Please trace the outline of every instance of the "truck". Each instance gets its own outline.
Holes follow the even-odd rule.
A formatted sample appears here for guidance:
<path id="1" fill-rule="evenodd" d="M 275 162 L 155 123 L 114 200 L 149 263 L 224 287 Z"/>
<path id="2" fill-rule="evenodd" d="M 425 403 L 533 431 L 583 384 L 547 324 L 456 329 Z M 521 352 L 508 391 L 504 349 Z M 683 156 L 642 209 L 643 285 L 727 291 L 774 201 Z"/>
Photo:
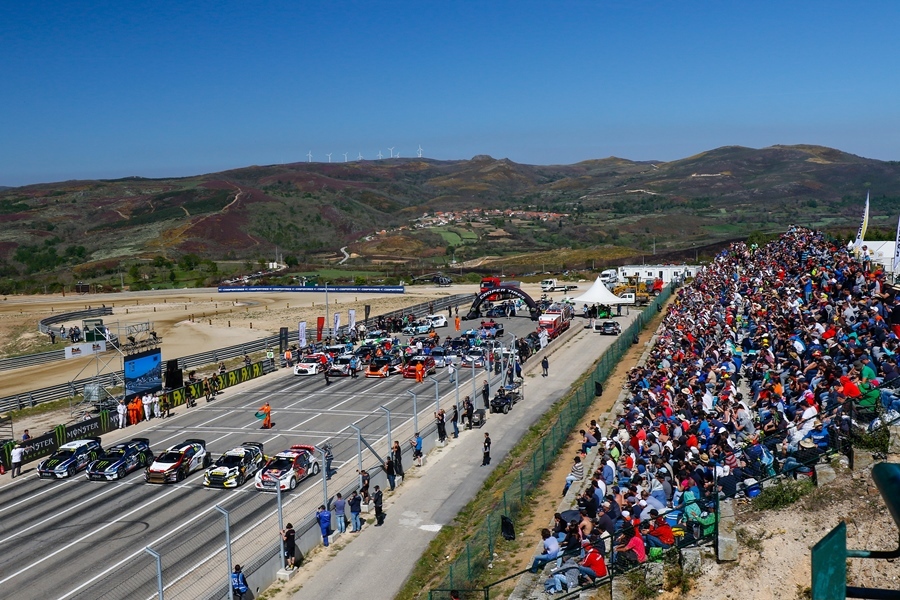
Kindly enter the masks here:
<path id="1" fill-rule="evenodd" d="M 481 281 L 480 290 L 483 293 L 490 290 L 507 287 L 508 288 L 521 288 L 521 282 L 517 281 L 503 281 L 498 277 L 488 276 L 490 277 L 483 277 Z M 493 294 L 486 299 L 492 302 L 500 299 L 500 294 Z"/>
<path id="2" fill-rule="evenodd" d="M 618 275 L 618 271 L 615 269 L 606 269 L 599 274 L 600 281 L 608 286 L 617 283 L 619 280 Z"/>
<path id="3" fill-rule="evenodd" d="M 559 281 L 558 279 L 553 278 L 549 278 L 541 281 L 540 283 L 542 292 L 546 293 L 558 291 L 566 292 L 570 290 L 577 289 L 578 285 L 568 285 Z"/>
<path id="4" fill-rule="evenodd" d="M 648 291 L 648 286 L 636 276 L 628 276 L 623 284 L 617 286 L 612 290 L 615 295 L 623 298 L 630 294 L 634 299 L 636 304 L 641 305 L 649 304 L 650 295 Z"/>
<path id="5" fill-rule="evenodd" d="M 574 316 L 574 310 L 571 305 L 563 303 L 553 303 L 539 318 L 539 328 L 546 331 L 549 339 L 554 339 L 569 328 L 571 322 Z"/>

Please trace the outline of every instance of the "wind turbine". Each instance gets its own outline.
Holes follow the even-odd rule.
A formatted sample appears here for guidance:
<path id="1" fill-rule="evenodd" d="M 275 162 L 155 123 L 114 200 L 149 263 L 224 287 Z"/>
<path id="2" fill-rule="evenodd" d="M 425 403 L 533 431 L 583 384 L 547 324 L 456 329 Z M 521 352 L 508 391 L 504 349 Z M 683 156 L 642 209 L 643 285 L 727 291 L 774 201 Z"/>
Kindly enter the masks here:
<path id="1" fill-rule="evenodd" d="M 360 153 L 358 153 L 357 161 L 358 160 L 363 160 L 363 155 Z"/>
<path id="2" fill-rule="evenodd" d="M 309 162 L 311 162 L 312 156 L 312 154 L 310 150 L 307 155 L 308 161 Z"/>
<path id="3" fill-rule="evenodd" d="M 383 157 L 383 155 L 381 151 L 379 150 L 377 157 L 380 161 Z"/>
<path id="4" fill-rule="evenodd" d="M 344 162 L 347 162 L 348 158 L 347 160 L 348 153 L 344 152 L 346 153 L 343 153 L 344 158 Z"/>
<path id="5" fill-rule="evenodd" d="M 393 153 L 394 147 L 390 147 L 389 149 L 391 156 L 392 159 L 393 157 Z"/>
<path id="6" fill-rule="evenodd" d="M 328 158 L 328 162 L 331 163 L 331 159 L 332 153 L 327 153 L 326 155 Z"/>
<path id="7" fill-rule="evenodd" d="M 423 149 L 420 144 L 417 151 L 417 154 L 418 158 L 422 158 L 423 154 Z"/>

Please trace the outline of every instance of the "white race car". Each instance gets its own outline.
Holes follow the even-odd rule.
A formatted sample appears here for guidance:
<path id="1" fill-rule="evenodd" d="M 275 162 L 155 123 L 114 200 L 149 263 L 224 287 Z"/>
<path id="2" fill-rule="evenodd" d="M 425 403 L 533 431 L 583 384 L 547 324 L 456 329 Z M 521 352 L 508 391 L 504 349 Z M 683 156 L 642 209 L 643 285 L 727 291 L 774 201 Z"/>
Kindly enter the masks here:
<path id="1" fill-rule="evenodd" d="M 189 439 L 182 443 L 171 447 L 159 455 L 145 472 L 145 480 L 150 483 L 158 483 L 181 482 L 190 474 L 202 468 L 210 467 L 211 461 L 211 455 L 206 451 L 205 440 Z"/>
<path id="2" fill-rule="evenodd" d="M 448 319 L 443 315 L 429 315 L 424 318 L 429 320 L 434 328 L 445 327 L 449 325 Z"/>
<path id="3" fill-rule="evenodd" d="M 270 459 L 263 468 L 258 471 L 255 478 L 255 485 L 256 489 L 274 491 L 278 486 L 282 490 L 295 489 L 298 483 L 307 477 L 317 475 L 320 471 L 319 464 L 315 457 L 316 448 L 308 445 L 293 445 L 289 449 L 279 453 Z"/>
<path id="4" fill-rule="evenodd" d="M 302 357 L 297 365 L 294 366 L 294 375 L 317 375 L 321 373 L 324 367 L 322 360 L 325 356 L 323 353 L 314 353 L 307 356 Z"/>

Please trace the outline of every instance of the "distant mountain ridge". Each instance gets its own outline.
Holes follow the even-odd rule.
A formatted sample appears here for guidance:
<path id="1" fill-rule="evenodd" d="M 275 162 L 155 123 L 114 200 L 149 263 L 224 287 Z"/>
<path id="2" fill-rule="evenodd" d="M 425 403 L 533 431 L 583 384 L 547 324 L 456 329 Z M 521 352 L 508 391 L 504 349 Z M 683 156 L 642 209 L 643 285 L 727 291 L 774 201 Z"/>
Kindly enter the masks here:
<path id="1" fill-rule="evenodd" d="M 900 208 L 900 162 L 869 159 L 821 146 L 797 145 L 755 149 L 729 145 L 675 161 L 635 161 L 614 157 L 588 160 L 570 165 L 528 165 L 482 155 L 466 160 L 443 161 L 412 158 L 336 163 L 301 163 L 247 167 L 193 177 L 150 179 L 135 176 L 114 180 L 75 181 L 0 189 L 0 260 L 15 266 L 22 262 L 22 247 L 53 246 L 60 257 L 75 251 L 75 259 L 93 262 L 194 253 L 204 257 L 241 259 L 271 256 L 276 245 L 282 252 L 311 257 L 349 245 L 364 254 L 375 232 L 392 230 L 408 240 L 413 256 L 423 248 L 443 252 L 446 239 L 403 228 L 424 213 L 478 209 L 525 209 L 549 211 L 569 215 L 551 224 L 495 215 L 484 226 L 466 222 L 464 226 L 486 241 L 489 231 L 500 231 L 492 242 L 501 254 L 565 246 L 622 245 L 636 248 L 648 234 L 671 247 L 724 238 L 756 229 L 773 231 L 799 221 L 826 227 L 855 228 L 866 186 L 872 189 L 874 222 Z"/>

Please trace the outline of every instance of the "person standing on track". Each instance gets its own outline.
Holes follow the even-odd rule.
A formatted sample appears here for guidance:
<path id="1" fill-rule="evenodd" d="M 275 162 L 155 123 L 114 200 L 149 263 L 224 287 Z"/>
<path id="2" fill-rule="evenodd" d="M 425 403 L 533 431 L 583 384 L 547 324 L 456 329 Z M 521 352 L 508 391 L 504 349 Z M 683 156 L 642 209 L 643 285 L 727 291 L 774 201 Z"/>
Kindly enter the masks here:
<path id="1" fill-rule="evenodd" d="M 373 500 L 375 511 L 376 522 L 375 526 L 381 526 L 384 522 L 385 514 L 383 511 L 383 493 L 377 484 L 374 489 Z"/>
<path id="2" fill-rule="evenodd" d="M 348 501 L 348 505 L 350 510 L 352 528 L 351 532 L 354 533 L 361 531 L 361 523 L 360 518 L 362 499 L 354 489 Z"/>
<path id="3" fill-rule="evenodd" d="M 234 566 L 233 572 L 231 575 L 231 583 L 232 589 L 238 599 L 242 598 L 244 594 L 249 591 L 249 585 L 244 574 L 242 572 L 242 568 L 239 564 Z"/>
<path id="4" fill-rule="evenodd" d="M 124 399 L 120 399 L 118 405 L 117 405 L 118 425 L 119 428 L 124 428 L 127 424 L 127 415 L 128 409 L 125 403 Z"/>
<path id="5" fill-rule="evenodd" d="M 481 391 L 484 404 L 484 408 L 486 412 L 490 410 L 490 403 L 489 405 L 490 397 L 490 387 L 488 382 L 486 379 L 483 381 L 483 385 Z"/>
<path id="6" fill-rule="evenodd" d="M 483 444 L 483 461 L 481 466 L 489 466 L 491 458 L 490 454 L 491 448 L 491 440 L 488 433 L 486 431 L 484 435 L 485 438 Z"/>
<path id="7" fill-rule="evenodd" d="M 321 505 L 316 513 L 316 518 L 319 525 L 323 540 L 323 545 L 328 548 L 329 545 L 329 533 L 331 525 L 331 512 L 327 510 L 325 506 Z"/>
<path id="8" fill-rule="evenodd" d="M 284 556 L 286 560 L 285 568 L 292 571 L 295 567 L 295 554 L 296 550 L 295 539 L 295 531 L 293 528 L 292 523 L 288 523 L 285 530 L 284 528 L 281 533 L 284 546 Z"/>
<path id="9" fill-rule="evenodd" d="M 424 383 L 424 366 L 421 360 L 415 365 L 415 378 L 417 383 Z"/>
<path id="10" fill-rule="evenodd" d="M 549 361 L 548 359 L 545 355 L 542 359 L 541 363 L 542 371 L 542 377 L 548 377 Z"/>
<path id="11" fill-rule="evenodd" d="M 267 401 L 259 410 L 266 416 L 264 416 L 262 428 L 266 429 L 270 429 L 272 427 L 271 416 L 271 407 Z"/>
<path id="12" fill-rule="evenodd" d="M 20 443 L 16 443 L 10 454 L 11 458 L 11 478 L 15 478 L 17 475 L 21 475 L 21 463 L 22 465 L 25 450 Z"/>
<path id="13" fill-rule="evenodd" d="M 393 461 L 396 475 L 402 477 L 404 476 L 404 472 L 402 466 L 402 449 L 400 446 L 399 441 L 395 440 L 393 446 L 392 445 L 391 457 Z"/>

